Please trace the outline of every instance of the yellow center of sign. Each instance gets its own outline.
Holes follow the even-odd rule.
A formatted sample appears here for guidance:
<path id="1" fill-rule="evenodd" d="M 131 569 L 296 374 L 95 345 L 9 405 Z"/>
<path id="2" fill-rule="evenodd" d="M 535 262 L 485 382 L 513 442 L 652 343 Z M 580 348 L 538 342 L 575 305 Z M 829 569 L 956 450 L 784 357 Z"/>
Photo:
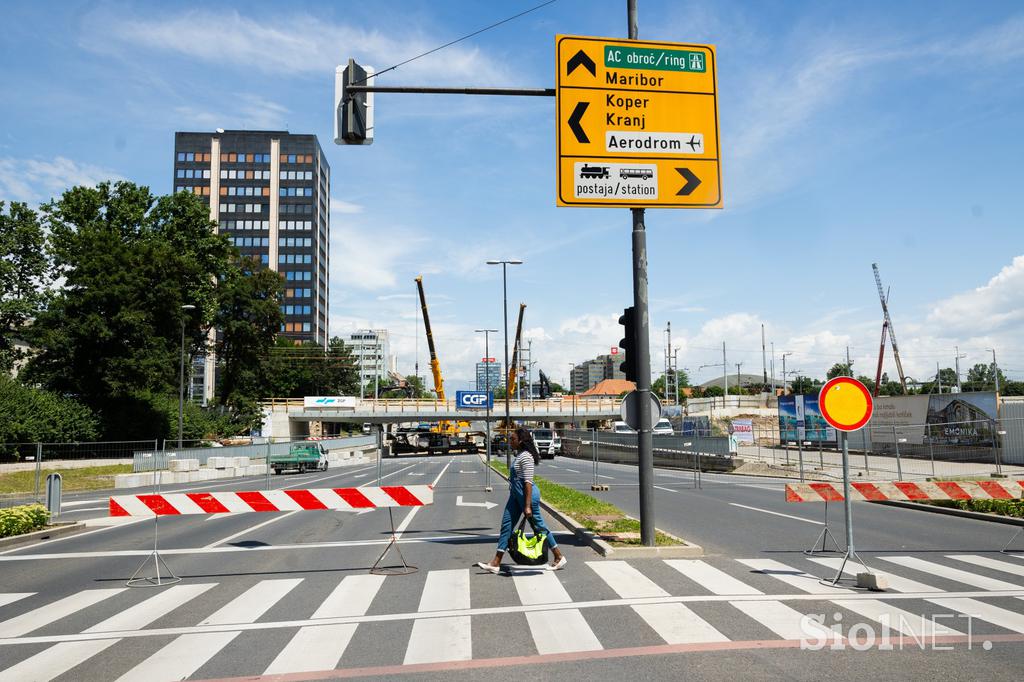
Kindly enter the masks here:
<path id="1" fill-rule="evenodd" d="M 867 400 L 863 392 L 853 385 L 849 384 L 838 384 L 830 389 L 824 397 L 824 408 L 833 419 L 840 424 L 847 425 L 855 424 L 863 419 L 868 409 Z"/>

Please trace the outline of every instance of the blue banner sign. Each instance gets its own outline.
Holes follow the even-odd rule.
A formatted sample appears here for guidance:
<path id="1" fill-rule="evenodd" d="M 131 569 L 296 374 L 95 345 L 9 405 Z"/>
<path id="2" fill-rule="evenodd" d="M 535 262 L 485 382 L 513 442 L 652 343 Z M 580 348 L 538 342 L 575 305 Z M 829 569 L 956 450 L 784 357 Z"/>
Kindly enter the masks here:
<path id="1" fill-rule="evenodd" d="M 457 391 L 456 398 L 456 405 L 458 409 L 484 409 L 493 408 L 493 393 L 485 391 Z"/>

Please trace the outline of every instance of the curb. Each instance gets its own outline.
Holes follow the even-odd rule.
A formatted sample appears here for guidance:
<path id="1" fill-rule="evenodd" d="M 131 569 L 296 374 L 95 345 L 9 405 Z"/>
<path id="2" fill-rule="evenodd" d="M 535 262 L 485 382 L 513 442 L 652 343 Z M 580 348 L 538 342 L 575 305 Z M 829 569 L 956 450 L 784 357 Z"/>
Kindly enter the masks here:
<path id="1" fill-rule="evenodd" d="M 548 514 L 585 542 L 595 551 L 603 557 L 608 557 L 613 555 L 623 558 L 699 558 L 704 556 L 703 548 L 664 531 L 657 530 L 679 542 L 680 546 L 662 546 L 648 547 L 644 546 L 628 547 L 615 547 L 585 527 L 569 515 L 550 505 L 541 498 L 540 505 Z M 507 477 L 497 470 L 493 470 L 495 474 L 507 481 Z"/>
<path id="2" fill-rule="evenodd" d="M 943 514 L 971 519 L 1024 527 L 1024 519 L 972 511 L 902 501 L 889 500 L 873 502 L 874 504 L 897 507 L 919 511 Z"/>
<path id="3" fill-rule="evenodd" d="M 7 548 L 23 544 L 27 544 L 37 540 L 46 540 L 61 536 L 75 534 L 87 530 L 85 525 L 79 522 L 69 522 L 67 523 L 54 525 L 41 530 L 5 538 L 0 538 L 0 548 Z"/>

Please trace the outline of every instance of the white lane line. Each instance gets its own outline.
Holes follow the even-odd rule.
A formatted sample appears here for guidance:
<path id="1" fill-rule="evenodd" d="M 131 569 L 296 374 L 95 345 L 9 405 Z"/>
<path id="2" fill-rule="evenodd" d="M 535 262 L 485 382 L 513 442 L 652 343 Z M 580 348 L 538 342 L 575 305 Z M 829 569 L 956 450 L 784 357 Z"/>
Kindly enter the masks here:
<path id="1" fill-rule="evenodd" d="M 470 569 L 449 569 L 447 570 L 433 570 L 428 572 L 418 609 L 419 612 L 438 611 L 453 609 L 470 609 Z"/>
<path id="2" fill-rule="evenodd" d="M 242 632 L 237 630 L 212 633 L 182 635 L 120 677 L 117 682 L 151 682 L 155 680 L 183 679 L 189 677 Z M 253 623 L 298 585 L 303 579 L 288 579 L 262 580 L 200 623 L 200 625 L 228 625 Z"/>
<path id="3" fill-rule="evenodd" d="M 298 512 L 297 510 L 280 514 L 276 514 L 270 519 L 250 527 L 204 546 L 203 549 L 210 549 L 229 542 L 241 536 L 246 535 L 258 529 L 266 526 L 270 524 L 286 518 Z"/>
<path id="4" fill-rule="evenodd" d="M 825 525 L 824 523 L 800 517 L 759 508 L 736 503 L 728 503 L 733 506 L 755 511 L 766 514 L 782 517 L 817 525 Z"/>
<path id="5" fill-rule="evenodd" d="M 598 474 L 598 477 L 601 478 L 614 480 L 617 478 L 615 477 Z"/>
<path id="6" fill-rule="evenodd" d="M 356 479 L 363 478 L 369 474 L 364 473 L 362 474 L 360 474 L 352 477 Z"/>
<path id="7" fill-rule="evenodd" d="M 521 602 L 525 606 L 543 604 L 566 603 L 572 601 L 566 590 L 559 581 L 555 573 L 546 571 L 542 568 L 535 573 L 531 572 L 523 575 L 513 575 L 513 581 Z"/>
<path id="8" fill-rule="evenodd" d="M 78 642 L 61 642 L 0 672 L 0 682 L 31 679 L 35 682 L 46 682 L 65 673 L 122 640 L 118 638 Z M 99 633 L 141 629 L 213 587 L 216 583 L 190 585 L 176 585 L 119 613 L 83 631 L 87 633 Z"/>
<path id="9" fill-rule="evenodd" d="M 102 500 L 98 499 L 89 499 L 87 500 L 82 500 L 66 502 L 62 502 L 61 506 L 62 510 L 68 507 L 76 507 L 89 504 L 93 504 Z"/>
<path id="10" fill-rule="evenodd" d="M 660 486 L 656 485 L 652 487 L 665 491 L 670 492 L 677 492 L 679 491 L 673 489 L 667 488 Z"/>
<path id="11" fill-rule="evenodd" d="M 944 592 L 939 588 L 886 572 L 884 574 L 889 582 L 891 589 L 900 592 Z M 843 557 L 828 557 L 826 558 L 810 558 L 811 561 L 835 570 L 839 569 L 843 562 Z M 843 573 L 854 575 L 867 570 L 863 565 L 853 561 L 847 561 Z"/>
<path id="12" fill-rule="evenodd" d="M 225 518 L 235 517 L 241 514 L 243 512 L 229 512 L 227 513 L 211 514 L 207 515 L 204 521 L 208 521 Z"/>
<path id="13" fill-rule="evenodd" d="M 806 618 L 804 614 L 778 601 L 736 601 L 729 604 L 770 630 L 783 639 L 790 640 L 806 640 L 825 639 L 825 641 L 835 641 L 836 637 L 835 633 L 822 626 L 814 629 L 814 621 Z M 806 622 L 808 626 L 802 626 L 802 622 Z"/>
<path id="14" fill-rule="evenodd" d="M 771 559 L 738 559 L 739 562 L 763 574 L 777 579 L 795 588 L 812 594 L 829 595 L 847 593 L 852 593 L 851 589 L 823 585 L 819 582 L 819 578 Z"/>
<path id="15" fill-rule="evenodd" d="M 580 473 L 580 471 L 572 469 L 567 468 L 565 469 L 567 472 L 576 473 Z"/>
<path id="16" fill-rule="evenodd" d="M 314 479 L 304 481 L 300 482 L 303 487 L 309 487 L 309 484 L 327 480 L 334 478 L 338 478 L 375 468 L 375 464 L 350 471 L 341 472 L 327 475 Z M 296 483 L 295 485 L 288 485 L 280 489 L 296 488 L 295 487 L 300 484 Z"/>
<path id="17" fill-rule="evenodd" d="M 633 610 L 668 644 L 719 642 L 729 641 L 727 637 L 684 605 L 675 603 L 653 604 L 632 606 Z"/>
<path id="18" fill-rule="evenodd" d="M 0 623 L 0 637 L 18 637 L 55 622 L 124 591 L 129 588 L 106 588 L 81 591 Z"/>
<path id="19" fill-rule="evenodd" d="M 78 508 L 70 510 L 65 511 L 62 513 L 67 514 L 76 513 L 88 511 L 109 510 L 109 504 L 104 506 L 90 507 Z"/>
<path id="20" fill-rule="evenodd" d="M 1009 573 L 1020 577 L 1024 577 L 1024 565 L 999 560 L 988 557 L 976 555 L 946 555 L 947 558 L 965 562 L 993 570 Z"/>
<path id="21" fill-rule="evenodd" d="M 877 558 L 939 577 L 970 585 L 981 589 L 994 591 L 1019 589 L 1020 586 L 1004 581 L 952 568 L 936 563 L 909 556 L 890 556 Z"/>
<path id="22" fill-rule="evenodd" d="M 440 618 L 418 619 L 413 622 L 413 626 L 404 660 L 405 665 L 420 663 L 431 663 L 464 660 L 470 660 L 472 656 L 471 629 L 471 616 L 453 616 Z"/>
<path id="23" fill-rule="evenodd" d="M 302 627 L 269 665 L 264 674 L 280 674 L 294 672 L 311 672 L 336 668 L 359 625 L 343 623 L 339 624 Z M 364 615 L 383 584 L 385 577 L 374 575 L 354 575 L 345 577 L 341 582 L 321 604 L 312 616 L 313 620 L 328 618 Z"/>
<path id="24" fill-rule="evenodd" d="M 578 651 L 601 650 L 603 647 L 579 610 L 567 610 L 565 611 L 547 611 L 529 612 L 525 615 L 539 655 Z"/>
<path id="25" fill-rule="evenodd" d="M 967 598 L 932 598 L 927 601 L 946 609 L 968 615 L 973 619 L 978 619 L 986 621 L 999 627 L 1020 633 L 1024 633 L 1024 615 L 983 602 L 979 600 Z M 968 626 L 969 633 L 973 629 Z M 955 618 L 952 622 L 958 622 Z"/>
<path id="26" fill-rule="evenodd" d="M 890 605 L 878 600 L 841 600 L 832 600 L 833 604 L 853 612 L 861 616 L 885 625 L 892 630 L 915 637 L 919 640 L 925 637 L 930 639 L 936 636 L 953 635 L 962 635 L 963 633 L 949 626 L 946 622 L 955 620 L 950 613 L 945 620 L 933 617 L 929 618 L 924 614 L 910 612 Z"/>
<path id="27" fill-rule="evenodd" d="M 421 507 L 413 507 L 395 530 L 395 541 L 401 540 L 402 535 L 407 529 L 418 512 Z M 446 471 L 453 462 L 455 458 L 451 458 L 445 465 L 437 476 L 430 485 L 435 487 Z M 410 466 L 417 466 L 415 464 Z"/>
<path id="28" fill-rule="evenodd" d="M 2 593 L 0 596 L 0 607 L 31 596 L 37 593 Z"/>
<path id="29" fill-rule="evenodd" d="M 700 560 L 664 560 L 665 563 L 699 585 L 716 595 L 758 595 L 763 593 L 757 589 Z"/>
<path id="30" fill-rule="evenodd" d="M 419 463 L 415 463 L 392 472 L 383 475 L 378 479 L 374 479 L 370 481 L 359 486 L 360 487 L 366 487 L 372 484 L 375 485 L 378 480 L 383 480 L 392 476 L 396 475 L 413 467 L 418 466 Z"/>
<path id="31" fill-rule="evenodd" d="M 585 563 L 621 598 L 666 597 L 671 595 L 664 590 L 634 567 L 625 561 L 617 560 L 609 561 L 590 561 Z"/>

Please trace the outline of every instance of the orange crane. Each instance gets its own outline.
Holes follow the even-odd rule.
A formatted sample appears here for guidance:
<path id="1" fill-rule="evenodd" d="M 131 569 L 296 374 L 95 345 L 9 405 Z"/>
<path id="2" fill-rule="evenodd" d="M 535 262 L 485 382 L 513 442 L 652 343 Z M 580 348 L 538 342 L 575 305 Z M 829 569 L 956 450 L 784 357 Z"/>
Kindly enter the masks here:
<path id="1" fill-rule="evenodd" d="M 415 278 L 419 295 L 430 357 L 430 364 L 435 390 L 438 400 L 445 401 L 444 383 L 432 333 L 422 280 L 422 275 Z M 466 430 L 470 427 L 470 423 L 462 421 L 455 423 L 444 420 L 438 422 L 436 431 L 440 433 L 454 435 Z"/>
<path id="2" fill-rule="evenodd" d="M 522 328 L 524 313 L 526 307 L 526 303 L 521 303 L 519 311 L 516 332 L 513 347 L 513 357 L 508 369 L 508 375 L 506 385 L 507 394 L 510 398 L 514 395 L 516 388 L 518 373 L 519 354 L 522 332 Z"/>

